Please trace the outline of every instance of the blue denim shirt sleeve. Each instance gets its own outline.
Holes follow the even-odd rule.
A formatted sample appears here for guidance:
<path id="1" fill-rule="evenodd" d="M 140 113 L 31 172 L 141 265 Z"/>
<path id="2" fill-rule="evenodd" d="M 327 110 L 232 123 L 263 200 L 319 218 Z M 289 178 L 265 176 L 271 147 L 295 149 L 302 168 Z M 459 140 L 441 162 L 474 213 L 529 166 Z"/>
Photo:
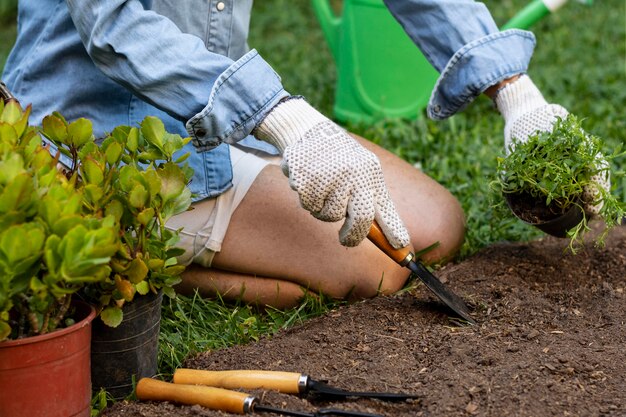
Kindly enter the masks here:
<path id="1" fill-rule="evenodd" d="M 463 109 L 490 86 L 513 75 L 526 72 L 535 46 L 535 38 L 531 32 L 514 29 L 500 32 L 486 6 L 482 3 L 471 0 L 384 0 L 386 5 L 424 55 L 440 74 L 431 96 L 427 111 L 429 117 L 437 120 L 444 119 Z"/>
<path id="2" fill-rule="evenodd" d="M 183 32 L 170 20 L 150 10 L 146 10 L 140 0 L 67 0 L 68 10 L 90 57 L 98 68 L 107 76 L 131 91 L 140 98 L 179 120 L 187 123 L 188 130 L 198 150 L 208 150 L 224 142 L 232 143 L 245 138 L 271 107 L 288 94 L 283 88 L 278 76 L 269 65 L 253 50 L 236 61 L 208 50 L 200 38 Z"/>

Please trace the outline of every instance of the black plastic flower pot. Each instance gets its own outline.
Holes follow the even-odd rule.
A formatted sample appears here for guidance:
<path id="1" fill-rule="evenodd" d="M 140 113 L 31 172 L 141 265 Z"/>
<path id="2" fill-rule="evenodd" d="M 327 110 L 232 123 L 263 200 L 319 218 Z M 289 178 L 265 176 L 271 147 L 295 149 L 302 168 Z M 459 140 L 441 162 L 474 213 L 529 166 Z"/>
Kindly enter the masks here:
<path id="1" fill-rule="evenodd" d="M 158 340 L 160 327 L 162 292 L 156 294 L 150 294 L 143 296 L 138 296 L 131 302 L 124 305 L 123 310 L 123 320 L 117 328 L 108 327 L 100 319 L 94 320 L 91 347 L 91 360 L 92 388 L 94 392 L 104 389 L 117 400 L 122 399 L 133 393 L 133 381 L 137 381 L 143 377 L 152 377 L 156 375 L 157 369 Z"/>
<path id="2" fill-rule="evenodd" d="M 565 212 L 558 214 L 553 214 L 546 218 L 539 216 L 530 216 L 523 212 L 521 201 L 529 199 L 527 195 L 504 194 L 505 199 L 509 207 L 515 216 L 524 222 L 541 230 L 545 233 L 555 237 L 562 238 L 567 237 L 568 231 L 577 226 L 583 220 L 585 215 L 580 204 L 572 204 Z"/>

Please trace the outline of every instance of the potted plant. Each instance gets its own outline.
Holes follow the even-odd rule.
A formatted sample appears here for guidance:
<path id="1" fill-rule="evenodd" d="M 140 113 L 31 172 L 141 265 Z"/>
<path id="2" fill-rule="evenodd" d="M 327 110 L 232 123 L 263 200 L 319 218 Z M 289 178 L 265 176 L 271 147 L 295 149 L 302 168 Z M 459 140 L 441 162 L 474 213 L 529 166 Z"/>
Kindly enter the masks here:
<path id="1" fill-rule="evenodd" d="M 56 169 L 57 161 L 43 145 L 41 138 L 28 123 L 30 108 L 23 110 L 16 100 L 0 101 L 0 408 L 3 417 L 31 415 L 60 416 L 90 416 L 90 349 L 91 323 L 95 316 L 95 310 L 86 303 L 75 302 L 74 294 L 85 287 L 105 280 L 111 273 L 110 260 L 120 247 L 120 240 L 112 216 L 96 216 L 83 210 L 84 193 L 73 178 L 67 178 Z"/>
<path id="2" fill-rule="evenodd" d="M 584 207 L 593 207 L 606 226 L 603 233 L 598 238 L 598 242 L 602 242 L 609 229 L 620 223 L 625 213 L 623 204 L 610 191 L 610 162 L 619 155 L 618 150 L 607 156 L 602 156 L 602 143 L 600 139 L 584 131 L 579 120 L 573 114 L 564 119 L 558 118 L 552 132 L 541 132 L 531 136 L 526 142 L 516 141 L 513 146 L 515 150 L 510 152 L 507 157 L 498 159 L 498 170 L 500 174 L 495 183 L 496 189 L 503 194 L 510 209 L 518 218 L 554 236 L 570 238 L 570 248 L 574 249 L 574 244 L 581 241 L 583 235 L 589 230 L 588 223 L 591 213 Z M 621 175 L 613 172 L 613 177 Z"/>
<path id="3" fill-rule="evenodd" d="M 83 118 L 69 124 L 58 112 L 43 119 L 43 132 L 65 155 L 68 161 L 67 174 L 68 178 L 79 177 L 85 211 L 94 216 L 112 217 L 122 242 L 109 263 L 112 272 L 105 278 L 87 287 L 81 292 L 87 299 L 99 306 L 100 320 L 95 320 L 92 341 L 92 379 L 94 391 L 104 387 L 114 398 L 122 398 L 133 392 L 132 379 L 156 375 L 161 295 L 174 296 L 173 286 L 179 283 L 184 266 L 178 264 L 175 258 L 183 252 L 175 246 L 179 234 L 165 228 L 165 224 L 172 216 L 188 209 L 191 202 L 191 194 L 186 185 L 193 172 L 183 164 L 187 156 L 175 156 L 190 139 L 166 132 L 163 123 L 155 117 L 146 117 L 138 127 L 118 126 L 97 145 L 93 139 L 91 122 Z M 80 129 L 80 136 L 74 133 Z"/>

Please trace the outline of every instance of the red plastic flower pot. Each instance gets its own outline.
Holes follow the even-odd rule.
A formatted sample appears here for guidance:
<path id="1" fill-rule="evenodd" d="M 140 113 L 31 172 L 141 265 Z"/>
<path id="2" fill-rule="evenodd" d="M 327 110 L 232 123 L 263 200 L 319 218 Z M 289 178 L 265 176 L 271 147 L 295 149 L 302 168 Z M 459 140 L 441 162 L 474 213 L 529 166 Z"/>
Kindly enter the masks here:
<path id="1" fill-rule="evenodd" d="M 96 315 L 94 307 L 82 302 L 76 302 L 76 323 L 69 327 L 43 335 L 8 341 L 0 342 L 0 416 L 5 417 L 84 417 L 90 416 L 91 386 L 90 361 L 91 323 Z"/>

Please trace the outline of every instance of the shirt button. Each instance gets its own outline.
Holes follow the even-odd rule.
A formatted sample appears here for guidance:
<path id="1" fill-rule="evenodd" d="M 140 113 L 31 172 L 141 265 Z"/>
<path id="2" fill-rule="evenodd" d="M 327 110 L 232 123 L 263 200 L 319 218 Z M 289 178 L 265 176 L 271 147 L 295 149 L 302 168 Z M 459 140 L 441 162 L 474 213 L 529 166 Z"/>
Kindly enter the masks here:
<path id="1" fill-rule="evenodd" d="M 439 113 L 441 110 L 441 106 L 437 104 L 437 105 L 434 106 L 433 109 L 435 113 Z"/>
<path id="2" fill-rule="evenodd" d="M 218 11 L 223 11 L 225 7 L 225 3 L 220 1 L 220 2 L 217 3 L 216 7 Z"/>

